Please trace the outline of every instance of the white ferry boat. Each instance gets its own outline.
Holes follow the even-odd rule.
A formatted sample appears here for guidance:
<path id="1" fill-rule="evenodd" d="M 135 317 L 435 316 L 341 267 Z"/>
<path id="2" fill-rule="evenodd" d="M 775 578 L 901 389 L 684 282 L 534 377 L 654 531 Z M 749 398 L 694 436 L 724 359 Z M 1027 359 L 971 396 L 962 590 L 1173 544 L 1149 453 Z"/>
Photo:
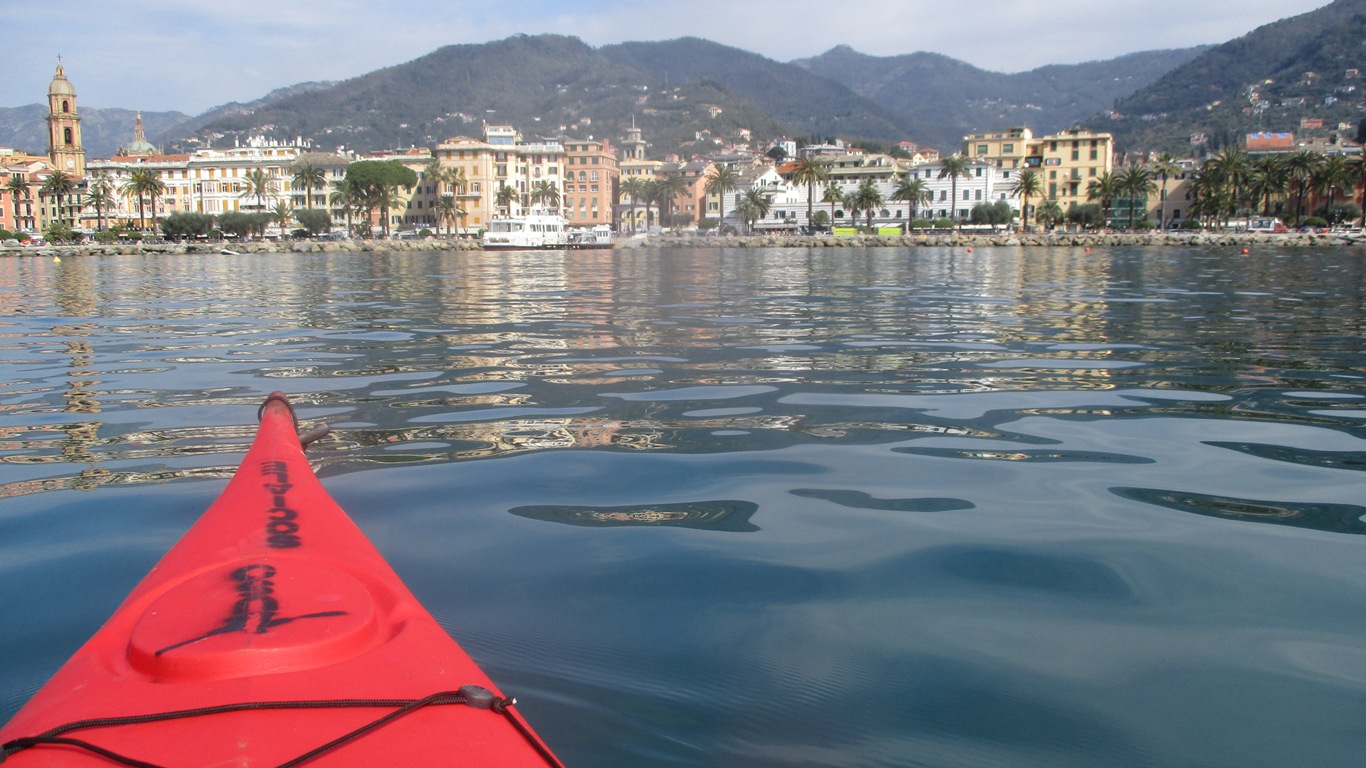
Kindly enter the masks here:
<path id="1" fill-rule="evenodd" d="M 521 215 L 496 218 L 492 219 L 482 238 L 482 245 L 485 250 L 536 250 L 563 249 L 569 246 L 565 219 L 557 211 L 536 207 Z"/>

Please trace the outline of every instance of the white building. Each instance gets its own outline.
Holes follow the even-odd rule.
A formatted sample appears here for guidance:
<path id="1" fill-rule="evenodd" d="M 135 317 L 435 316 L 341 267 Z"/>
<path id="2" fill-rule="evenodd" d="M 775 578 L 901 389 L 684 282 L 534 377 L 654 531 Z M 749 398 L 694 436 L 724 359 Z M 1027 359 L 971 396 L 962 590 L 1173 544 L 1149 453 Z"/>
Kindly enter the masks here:
<path id="1" fill-rule="evenodd" d="M 163 154 L 122 155 L 90 161 L 86 166 L 88 175 L 104 174 L 110 179 L 117 194 L 117 206 L 104 212 L 105 221 L 138 222 L 140 215 L 136 196 L 124 195 L 121 191 L 135 170 L 151 170 L 165 186 L 165 191 L 155 202 L 155 216 L 159 218 L 169 214 L 195 212 L 215 215 L 231 211 L 273 210 L 281 201 L 300 209 L 305 206 L 305 190 L 293 190 L 293 163 L 309 149 L 303 141 L 285 142 L 254 138 L 229 149 L 207 149 L 188 154 L 167 155 Z M 248 194 L 246 174 L 258 170 L 265 173 L 270 182 L 261 195 Z M 340 179 L 345 169 L 344 158 L 328 165 L 329 183 Z M 95 209 L 88 207 L 82 212 L 83 226 L 94 226 L 96 215 Z M 150 200 L 144 199 L 142 215 L 150 222 L 154 214 Z M 315 208 L 325 199 L 329 189 L 313 191 Z"/>
<path id="2" fill-rule="evenodd" d="M 942 162 L 927 163 L 895 158 L 885 154 L 844 153 L 823 158 L 831 165 L 827 182 L 816 184 L 812 192 L 812 212 L 824 211 L 835 227 L 867 223 L 866 213 L 861 211 L 857 223 L 841 203 L 822 202 L 826 189 L 833 186 L 844 196 L 854 192 L 867 180 L 871 180 L 883 200 L 882 206 L 873 212 L 873 226 L 903 225 L 912 218 L 926 219 L 953 218 L 966 222 L 974 206 L 1005 200 L 1018 215 L 1021 201 L 1009 193 L 1017 171 L 999 168 L 986 162 L 971 165 L 966 176 L 957 178 L 956 200 L 949 200 L 954 194 L 954 181 L 947 177 L 939 178 L 944 166 Z M 807 226 L 808 192 L 806 186 L 793 184 L 790 177 L 795 164 L 786 164 L 776 173 L 779 184 L 771 189 L 772 207 L 768 216 L 755 228 L 773 230 L 798 230 Z M 914 206 L 907 202 L 891 199 L 901 178 L 921 179 L 933 198 L 931 203 Z"/>

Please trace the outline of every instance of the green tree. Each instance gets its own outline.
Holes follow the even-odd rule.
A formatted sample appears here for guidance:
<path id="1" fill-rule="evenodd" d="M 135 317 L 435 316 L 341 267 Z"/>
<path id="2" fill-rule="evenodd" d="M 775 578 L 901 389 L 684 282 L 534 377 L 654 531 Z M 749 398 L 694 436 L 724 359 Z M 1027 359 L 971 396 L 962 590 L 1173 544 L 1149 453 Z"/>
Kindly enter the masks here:
<path id="1" fill-rule="evenodd" d="M 330 232 L 332 221 L 330 213 L 325 210 L 308 208 L 295 213 L 295 217 L 303 228 L 308 232 L 309 236 L 315 237 Z"/>
<path id="2" fill-rule="evenodd" d="M 274 194 L 274 179 L 263 169 L 258 168 L 249 170 L 243 175 L 243 190 L 240 197 L 255 197 L 257 201 L 257 210 L 265 211 L 265 198 Z"/>
<path id="3" fill-rule="evenodd" d="M 844 196 L 838 184 L 832 182 L 827 184 L 821 199 L 821 203 L 827 203 L 831 206 L 830 217 L 830 223 L 833 225 L 835 218 L 835 206 L 844 202 Z"/>
<path id="4" fill-rule="evenodd" d="M 826 181 L 830 175 L 830 163 L 824 160 L 809 155 L 799 160 L 793 172 L 792 179 L 795 184 L 806 187 L 807 193 L 807 223 L 811 223 L 813 213 L 814 197 L 814 187 L 817 183 Z"/>
<path id="5" fill-rule="evenodd" d="M 858 205 L 858 209 L 867 213 L 867 227 L 872 230 L 874 214 L 885 202 L 883 197 L 872 179 L 865 179 L 854 193 Z"/>
<path id="6" fill-rule="evenodd" d="M 1031 169 L 1027 169 L 1020 172 L 1016 177 L 1010 188 L 1010 194 L 1021 198 L 1021 223 L 1025 232 L 1029 232 L 1029 198 L 1036 196 L 1042 196 L 1044 191 L 1042 178 L 1039 173 Z"/>
<path id="7" fill-rule="evenodd" d="M 548 207 L 554 210 L 558 210 L 561 202 L 561 195 L 558 185 L 548 180 L 534 182 L 529 195 L 531 203 Z"/>
<path id="8" fill-rule="evenodd" d="M 400 188 L 412 189 L 418 183 L 418 177 L 415 171 L 396 160 L 370 160 L 351 163 L 347 168 L 345 178 L 353 184 L 369 213 L 378 207 L 381 218 L 381 230 L 386 237 L 390 231 L 390 208 Z"/>
<path id="9" fill-rule="evenodd" d="M 504 185 L 499 188 L 495 196 L 495 202 L 501 208 L 504 215 L 510 216 L 512 212 L 512 206 L 518 201 L 518 195 L 514 187 Z"/>
<path id="10" fill-rule="evenodd" d="M 334 183 L 333 190 L 329 196 L 329 206 L 335 210 L 340 210 L 344 218 L 348 235 L 353 234 L 352 224 L 353 214 L 359 211 L 361 202 L 359 192 L 351 181 L 344 178 Z"/>
<path id="11" fill-rule="evenodd" d="M 1118 186 L 1128 198 L 1128 229 L 1132 230 L 1134 226 L 1135 210 L 1138 206 L 1141 197 L 1145 202 L 1148 196 L 1158 187 L 1153 180 L 1151 171 L 1145 165 L 1133 164 L 1118 176 Z"/>
<path id="12" fill-rule="evenodd" d="M 31 195 L 28 182 L 25 177 L 17 173 L 12 173 L 4 185 L 4 189 L 10 193 L 15 225 L 16 229 L 23 229 L 23 219 L 27 217 L 21 217 L 21 201 L 31 199 Z"/>
<path id="13" fill-rule="evenodd" d="M 1358 207 L 1366 211 L 1366 155 L 1356 155 L 1349 160 L 1347 171 L 1354 197 L 1358 202 Z M 1366 213 L 1363 213 L 1362 226 L 1366 228 Z"/>
<path id="14" fill-rule="evenodd" d="M 327 174 L 325 169 L 309 161 L 301 161 L 295 163 L 292 168 L 292 183 L 297 188 L 302 188 L 305 192 L 305 209 L 313 209 L 313 191 L 325 189 L 327 182 Z"/>
<path id="15" fill-rule="evenodd" d="M 721 165 L 714 165 L 705 179 L 704 190 L 708 195 L 717 195 L 720 202 L 719 215 L 719 221 L 724 223 L 725 213 L 725 199 L 728 194 L 739 188 L 741 176 L 737 170 L 729 166 Z"/>
<path id="16" fill-rule="evenodd" d="M 1084 229 L 1092 229 L 1104 226 L 1109 222 L 1102 205 L 1092 203 L 1072 206 L 1066 213 L 1066 220 L 1070 223 Z"/>
<path id="17" fill-rule="evenodd" d="M 68 174 L 60 170 L 55 170 L 48 175 L 39 188 L 39 197 L 47 197 L 53 200 L 58 220 L 70 226 L 71 222 L 67 220 L 66 211 L 68 199 L 74 194 L 77 188 L 75 180 Z"/>
<path id="18" fill-rule="evenodd" d="M 1159 230 L 1166 231 L 1167 212 L 1168 182 L 1169 178 L 1180 174 L 1182 169 L 1174 155 L 1168 151 L 1160 154 L 1152 166 L 1152 171 L 1160 180 L 1160 197 Z"/>
<path id="19" fill-rule="evenodd" d="M 1054 228 L 1065 221 L 1066 215 L 1056 200 L 1045 200 L 1042 204 L 1037 207 L 1035 213 L 1035 219 L 1036 223 L 1041 224 L 1046 230 L 1050 230 Z"/>
<path id="20" fill-rule="evenodd" d="M 648 193 L 648 181 L 640 176 L 631 176 L 622 180 L 619 185 L 619 194 L 629 197 L 631 229 L 633 235 L 637 230 L 636 208 L 639 202 L 645 199 Z"/>
<path id="21" fill-rule="evenodd" d="M 1289 187 L 1289 173 L 1280 156 L 1274 155 L 1266 155 L 1253 159 L 1247 185 L 1247 192 L 1254 201 L 1262 202 L 1262 215 L 1270 216 L 1272 212 L 1272 200 L 1285 195 Z"/>
<path id="22" fill-rule="evenodd" d="M 942 167 L 938 175 L 939 179 L 949 178 L 951 182 L 951 192 L 952 204 L 950 208 L 950 217 L 957 225 L 958 219 L 958 203 L 957 194 L 958 178 L 969 175 L 971 164 L 971 159 L 961 154 L 956 154 L 942 160 Z"/>
<path id="23" fill-rule="evenodd" d="M 287 201 L 280 201 L 270 213 L 272 222 L 278 226 L 281 232 L 281 237 L 283 240 L 291 229 L 290 224 L 294 219 L 294 209 Z"/>
<path id="24" fill-rule="evenodd" d="M 160 223 L 162 232 L 165 237 L 177 240 L 205 236 L 213 227 L 213 217 L 205 214 L 190 212 L 173 212 L 165 217 Z"/>
<path id="25" fill-rule="evenodd" d="M 1305 197 L 1312 187 L 1312 182 L 1317 172 L 1323 156 L 1309 150 L 1300 150 L 1285 157 L 1284 162 L 1290 181 L 1295 187 L 1296 206 L 1294 212 L 1294 219 L 1297 224 L 1303 217 L 1305 210 Z"/>
<path id="26" fill-rule="evenodd" d="M 912 220 L 917 217 L 920 203 L 930 203 L 931 194 L 923 179 L 903 175 L 898 178 L 897 184 L 891 195 L 892 200 L 908 203 L 906 227 L 906 233 L 910 232 Z"/>
<path id="27" fill-rule="evenodd" d="M 155 222 L 157 211 L 156 207 L 157 199 L 165 193 L 166 185 L 160 179 L 155 172 L 149 169 L 139 168 L 133 170 L 120 189 L 121 194 L 136 198 L 139 212 L 139 229 L 146 231 L 146 223 L 144 203 L 146 199 L 150 198 L 152 210 L 152 218 Z"/>
<path id="28" fill-rule="evenodd" d="M 685 177 L 679 172 L 668 172 L 650 183 L 650 196 L 660 207 L 661 219 L 668 222 L 667 226 L 672 226 L 674 215 L 676 199 L 687 191 L 689 185 Z"/>
<path id="29" fill-rule="evenodd" d="M 736 216 L 746 223 L 748 232 L 753 233 L 756 222 L 765 218 L 771 210 L 771 200 L 762 190 L 752 187 L 745 190 L 736 204 L 735 210 Z"/>
<path id="30" fill-rule="evenodd" d="M 1113 200 L 1122 192 L 1117 176 L 1110 171 L 1106 171 L 1088 183 L 1087 192 L 1087 201 L 1098 201 L 1104 217 L 1105 226 L 1109 226 L 1111 219 L 1111 207 Z"/>
<path id="31" fill-rule="evenodd" d="M 1337 193 L 1350 184 L 1350 175 L 1346 156 L 1340 155 L 1327 155 L 1319 165 L 1312 181 L 1314 191 L 1325 199 L 1325 208 L 1331 208 L 1337 203 Z"/>
<path id="32" fill-rule="evenodd" d="M 88 184 L 87 203 L 96 209 L 97 217 L 97 226 L 99 230 L 105 230 L 105 211 L 116 206 L 116 200 L 113 182 L 105 172 L 100 171 L 93 174 Z"/>

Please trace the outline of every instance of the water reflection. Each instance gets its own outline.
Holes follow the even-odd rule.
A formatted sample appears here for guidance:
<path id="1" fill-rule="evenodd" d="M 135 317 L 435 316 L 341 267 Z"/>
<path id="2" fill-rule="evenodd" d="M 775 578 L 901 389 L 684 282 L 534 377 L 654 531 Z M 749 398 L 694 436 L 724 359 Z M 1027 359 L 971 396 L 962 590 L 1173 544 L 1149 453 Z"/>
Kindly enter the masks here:
<path id="1" fill-rule="evenodd" d="M 26 466 L 25 475 L 0 485 L 0 496 L 54 487 L 161 481 L 169 477 L 227 471 L 240 434 L 193 435 L 214 405 L 250 402 L 269 389 L 283 389 L 302 404 L 332 409 L 338 439 L 320 452 L 323 465 L 452 461 L 551 450 L 715 452 L 776 449 L 807 444 L 881 444 L 934 435 L 1005 441 L 1009 446 L 898 446 L 906 456 L 969 458 L 1028 463 L 1143 464 L 1154 459 L 1118 450 L 1022 447 L 998 426 L 1025 414 L 1116 419 L 1147 415 L 1262 418 L 1356 432 L 1362 424 L 1349 399 L 1361 376 L 1362 263 L 1330 251 L 1242 255 L 1176 250 L 855 250 L 845 251 L 633 251 L 554 254 L 305 254 L 237 257 L 210 255 L 72 258 L 56 265 L 20 258 L 0 261 L 0 288 L 10 300 L 0 331 L 0 358 L 15 385 L 0 389 L 0 407 L 14 423 L 0 448 L 0 463 Z M 1355 457 L 1265 445 L 1238 449 L 1278 461 L 1349 467 Z"/>
<path id="2" fill-rule="evenodd" d="M 729 500 L 606 507 L 526 506 L 509 510 L 513 515 L 542 521 L 589 527 L 657 526 L 687 528 L 729 532 L 752 532 L 760 529 L 749 521 L 759 507 L 751 502 Z"/>
<path id="3" fill-rule="evenodd" d="M 1236 521 L 1267 523 L 1341 533 L 1366 533 L 1366 507 L 1351 504 L 1274 501 L 1227 497 L 1183 491 L 1137 488 L 1113 488 L 1113 492 L 1119 496 L 1184 512 Z"/>

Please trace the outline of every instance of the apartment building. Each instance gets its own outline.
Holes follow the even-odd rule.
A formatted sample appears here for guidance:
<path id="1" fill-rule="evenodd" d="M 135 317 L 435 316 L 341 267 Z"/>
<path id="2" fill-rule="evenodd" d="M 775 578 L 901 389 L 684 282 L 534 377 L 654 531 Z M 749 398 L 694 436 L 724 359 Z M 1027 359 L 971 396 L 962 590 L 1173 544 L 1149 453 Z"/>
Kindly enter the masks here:
<path id="1" fill-rule="evenodd" d="M 570 227 L 588 227 L 614 224 L 614 203 L 618 196 L 618 187 L 621 173 L 615 150 L 608 141 L 590 140 L 585 141 L 571 140 L 565 142 L 563 208 L 564 215 Z"/>
<path id="2" fill-rule="evenodd" d="M 1077 204 L 1087 202 L 1087 189 L 1090 181 L 1114 170 L 1114 140 L 1112 134 L 1076 129 L 1035 137 L 1029 128 L 1020 127 L 994 133 L 972 134 L 964 137 L 963 153 L 975 161 L 993 164 L 1001 169 L 1014 171 L 1031 169 L 1041 174 L 1046 198 L 1057 202 L 1065 209 Z"/>
<path id="3" fill-rule="evenodd" d="M 501 213 L 515 213 L 530 205 L 531 193 L 539 182 L 549 182 L 559 191 L 561 206 L 566 201 L 565 178 L 566 149 L 560 142 L 547 140 L 524 142 L 520 133 L 511 126 L 485 125 L 483 140 L 462 136 L 451 138 L 437 145 L 432 156 L 444 167 L 459 168 L 466 182 L 457 193 L 458 202 L 466 212 L 462 233 L 475 233 L 486 228 L 490 220 Z M 508 206 L 497 205 L 499 189 L 510 187 L 515 192 L 515 200 Z"/>

